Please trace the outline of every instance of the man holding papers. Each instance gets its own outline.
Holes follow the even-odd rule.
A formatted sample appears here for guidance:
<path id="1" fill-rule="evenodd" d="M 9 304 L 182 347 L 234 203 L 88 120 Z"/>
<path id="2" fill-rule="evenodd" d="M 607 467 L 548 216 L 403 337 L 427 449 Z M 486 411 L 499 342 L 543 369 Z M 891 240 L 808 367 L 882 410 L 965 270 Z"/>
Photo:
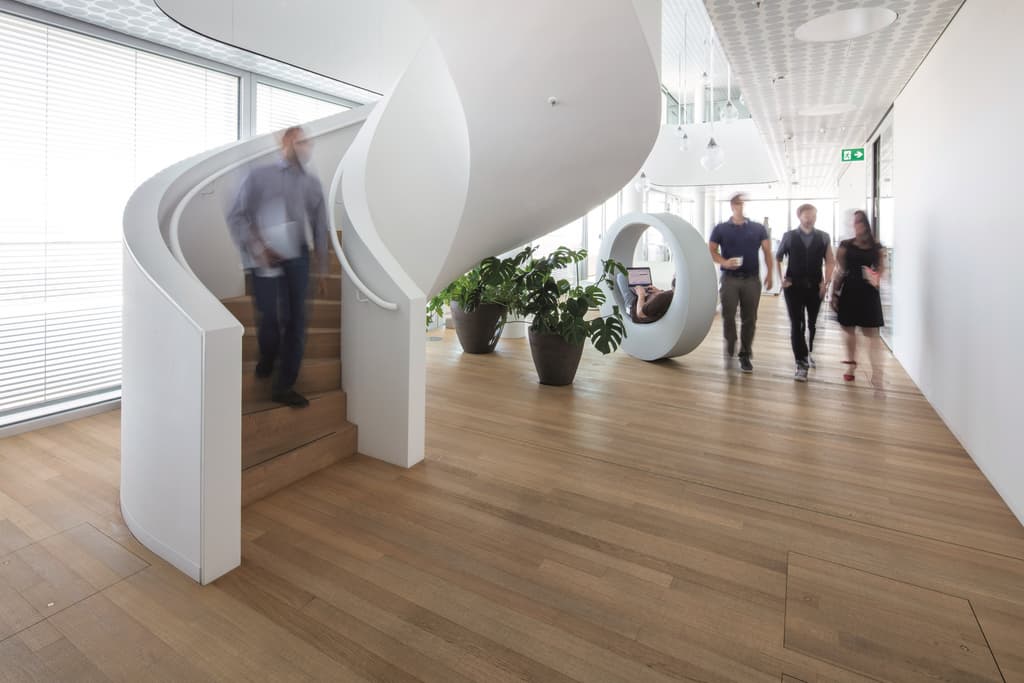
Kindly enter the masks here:
<path id="1" fill-rule="evenodd" d="M 294 389 L 302 361 L 306 329 L 306 301 L 310 269 L 310 257 L 306 226 L 311 228 L 320 277 L 319 288 L 323 291 L 327 260 L 328 223 L 324 196 L 319 180 L 304 169 L 311 147 L 301 128 L 292 127 L 285 130 L 281 139 L 281 158 L 274 163 L 253 169 L 243 182 L 228 218 L 231 234 L 241 254 L 243 266 L 252 274 L 255 304 L 258 315 L 258 338 L 260 358 L 255 371 L 258 377 L 269 377 L 277 366 L 278 373 L 273 385 L 272 399 L 296 407 L 306 407 L 309 401 Z"/>

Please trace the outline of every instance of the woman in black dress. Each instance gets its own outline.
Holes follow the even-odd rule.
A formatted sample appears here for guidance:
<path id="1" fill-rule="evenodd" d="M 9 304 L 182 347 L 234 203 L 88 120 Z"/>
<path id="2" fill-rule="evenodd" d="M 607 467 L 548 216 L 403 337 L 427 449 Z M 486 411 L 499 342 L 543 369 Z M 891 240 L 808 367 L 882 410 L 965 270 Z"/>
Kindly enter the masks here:
<path id="1" fill-rule="evenodd" d="M 842 327 L 847 350 L 848 360 L 843 362 L 849 367 L 843 378 L 850 383 L 855 380 L 857 336 L 855 328 L 860 327 L 867 338 L 872 369 L 872 384 L 880 388 L 882 384 L 881 348 L 880 329 L 884 323 L 879 287 L 885 266 L 882 245 L 876 240 L 865 211 L 854 211 L 854 237 L 840 243 L 837 253 L 837 266 L 833 292 L 839 292 L 836 307 L 839 323 Z"/>

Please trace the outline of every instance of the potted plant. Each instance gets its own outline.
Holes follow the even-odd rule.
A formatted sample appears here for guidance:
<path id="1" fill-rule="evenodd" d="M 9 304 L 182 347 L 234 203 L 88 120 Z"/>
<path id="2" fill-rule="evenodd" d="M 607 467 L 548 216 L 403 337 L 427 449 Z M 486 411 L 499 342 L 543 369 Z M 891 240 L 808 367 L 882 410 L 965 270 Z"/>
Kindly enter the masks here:
<path id="1" fill-rule="evenodd" d="M 522 313 L 534 316 L 528 330 L 534 364 L 541 384 L 563 386 L 573 382 L 582 354 L 584 344 L 588 338 L 598 351 L 605 355 L 617 349 L 627 332 L 619 308 L 615 306 L 611 315 L 588 318 L 589 309 L 600 307 L 606 299 L 605 288 L 613 288 L 615 274 L 627 272 L 623 265 L 613 260 L 603 262 L 600 277 L 593 284 L 573 286 L 568 280 L 556 278 L 556 272 L 570 266 L 577 266 L 587 258 L 586 250 L 573 251 L 565 247 L 561 247 L 547 257 L 539 259 L 531 259 L 518 278 L 518 291 L 522 298 L 517 307 Z"/>
<path id="2" fill-rule="evenodd" d="M 532 256 L 533 248 L 527 247 L 514 256 L 506 258 L 488 257 L 472 270 L 458 278 L 430 300 L 427 307 L 428 325 L 431 317 L 442 317 L 444 305 L 450 307 L 458 338 L 465 352 L 479 354 L 492 352 L 500 337 L 509 313 L 518 314 L 520 297 L 517 290 L 521 266 Z"/>

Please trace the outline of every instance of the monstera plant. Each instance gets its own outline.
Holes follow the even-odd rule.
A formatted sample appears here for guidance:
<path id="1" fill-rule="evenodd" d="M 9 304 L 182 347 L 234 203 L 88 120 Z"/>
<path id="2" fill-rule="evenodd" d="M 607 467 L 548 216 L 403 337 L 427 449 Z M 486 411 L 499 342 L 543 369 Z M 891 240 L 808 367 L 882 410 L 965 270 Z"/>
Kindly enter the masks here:
<path id="1" fill-rule="evenodd" d="M 458 338 L 464 350 L 469 353 L 489 353 L 493 351 L 500 337 L 508 316 L 521 314 L 522 297 L 519 290 L 523 264 L 529 260 L 533 253 L 533 247 L 528 247 L 508 258 L 488 257 L 477 266 L 451 283 L 429 301 L 427 307 L 428 321 L 433 317 L 440 318 L 446 305 L 450 307 Z"/>
<path id="2" fill-rule="evenodd" d="M 557 277 L 558 272 L 586 261 L 587 251 L 560 247 L 548 256 L 530 260 L 522 269 L 512 290 L 520 298 L 515 306 L 521 313 L 532 316 L 529 332 L 532 355 L 541 385 L 567 385 L 573 382 L 587 339 L 601 354 L 608 354 L 617 349 L 626 334 L 622 316 L 617 305 L 610 316 L 591 316 L 589 311 L 602 305 L 614 284 L 615 274 L 627 272 L 622 264 L 613 260 L 604 261 L 599 278 L 594 283 L 573 285 L 569 280 Z"/>

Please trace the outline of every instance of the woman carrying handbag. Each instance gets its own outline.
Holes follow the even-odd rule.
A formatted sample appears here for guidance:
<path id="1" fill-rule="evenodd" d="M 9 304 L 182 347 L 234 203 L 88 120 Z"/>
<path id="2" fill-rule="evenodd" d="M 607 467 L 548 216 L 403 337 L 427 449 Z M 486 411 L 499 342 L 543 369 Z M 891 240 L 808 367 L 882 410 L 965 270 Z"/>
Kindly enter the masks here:
<path id="1" fill-rule="evenodd" d="M 885 266 L 882 245 L 876 240 L 865 211 L 854 211 L 854 238 L 840 242 L 837 254 L 838 267 L 835 272 L 831 305 L 836 312 L 843 331 L 848 360 L 843 361 L 848 367 L 843 377 L 846 382 L 855 382 L 857 340 L 856 329 L 860 327 L 867 340 L 872 371 L 871 384 L 877 388 L 883 387 L 882 353 L 880 331 L 884 323 L 879 287 Z"/>

